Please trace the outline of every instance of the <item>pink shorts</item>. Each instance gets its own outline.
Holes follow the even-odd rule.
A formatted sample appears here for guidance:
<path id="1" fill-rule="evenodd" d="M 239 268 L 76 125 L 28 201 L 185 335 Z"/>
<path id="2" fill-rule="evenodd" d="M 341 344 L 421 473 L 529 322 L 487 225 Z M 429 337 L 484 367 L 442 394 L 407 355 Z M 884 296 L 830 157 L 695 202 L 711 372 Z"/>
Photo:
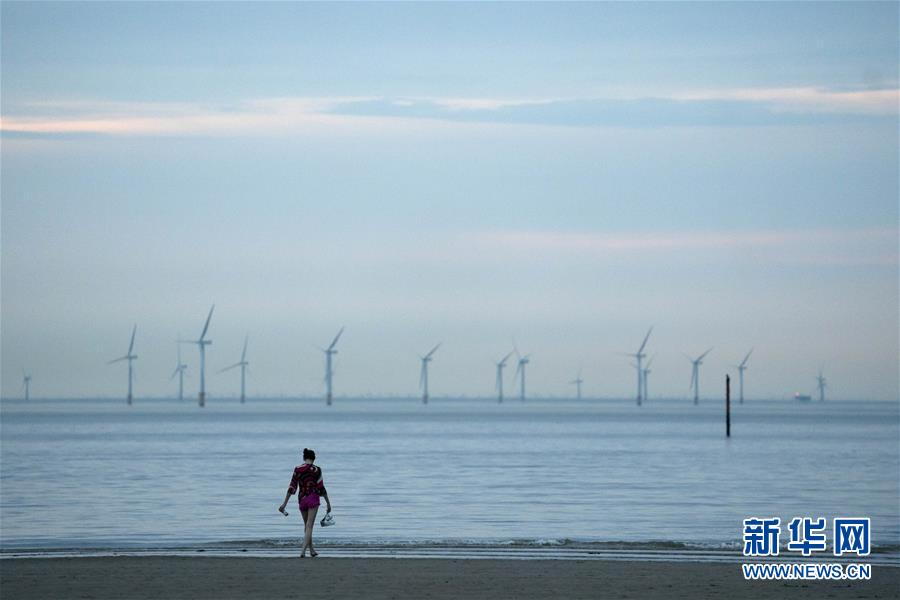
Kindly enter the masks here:
<path id="1" fill-rule="evenodd" d="M 318 494 L 312 493 L 301 498 L 299 502 L 299 506 L 300 510 L 307 510 L 312 508 L 316 508 L 320 506 L 320 500 Z"/>

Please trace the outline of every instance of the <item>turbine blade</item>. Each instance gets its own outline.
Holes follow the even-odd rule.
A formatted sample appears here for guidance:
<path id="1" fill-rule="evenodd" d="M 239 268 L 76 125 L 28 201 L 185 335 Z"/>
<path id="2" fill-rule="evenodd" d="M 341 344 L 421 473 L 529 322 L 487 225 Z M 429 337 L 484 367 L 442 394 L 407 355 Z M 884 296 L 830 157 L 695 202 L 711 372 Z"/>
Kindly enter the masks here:
<path id="1" fill-rule="evenodd" d="M 129 346 L 128 352 L 129 356 L 132 352 L 134 344 L 136 331 L 136 323 L 133 327 L 133 329 Z"/>
<path id="2" fill-rule="evenodd" d="M 426 367 L 426 363 L 423 359 L 422 364 L 420 371 L 419 388 L 423 388 L 424 384 L 425 373 Z"/>
<path id="3" fill-rule="evenodd" d="M 207 318 L 201 334 L 198 341 L 203 341 L 208 330 L 208 329 L 215 305 L 213 304 L 211 307 Z"/>
<path id="4" fill-rule="evenodd" d="M 241 363 L 236 363 L 229 366 L 219 370 L 217 373 L 221 373 L 230 370 L 239 366 L 241 366 Z"/>
<path id="5" fill-rule="evenodd" d="M 638 354 L 642 352 L 652 332 L 653 328 L 653 326 L 651 326 L 646 335 L 638 351 Z"/>
<path id="6" fill-rule="evenodd" d="M 500 362 L 501 365 L 505 365 L 506 362 L 510 357 L 513 353 L 512 351 L 505 356 L 503 358 Z"/>
<path id="7" fill-rule="evenodd" d="M 344 329 L 343 325 L 337 334 L 328 348 L 328 350 L 332 350 L 338 341 L 342 334 L 344 330 Z"/>
<path id="8" fill-rule="evenodd" d="M 248 336 L 245 336 L 245 338 L 242 352 L 241 357 L 241 362 L 245 362 L 247 348 L 248 340 Z"/>
<path id="9" fill-rule="evenodd" d="M 751 349 L 744 358 L 742 362 L 740 363 L 740 367 L 744 367 L 753 351 L 752 347 Z"/>
<path id="10" fill-rule="evenodd" d="M 436 345 L 432 350 L 425 355 L 425 358 L 430 358 L 437 350 L 440 346 L 441 346 L 442 342 Z"/>
<path id="11" fill-rule="evenodd" d="M 711 346 L 708 350 L 698 357 L 697 361 L 699 361 L 701 360 L 710 353 L 713 349 Z"/>
<path id="12" fill-rule="evenodd" d="M 129 356 L 127 355 L 125 356 L 108 361 L 109 362 L 106 364 L 111 364 L 119 362 L 125 360 L 127 360 Z"/>

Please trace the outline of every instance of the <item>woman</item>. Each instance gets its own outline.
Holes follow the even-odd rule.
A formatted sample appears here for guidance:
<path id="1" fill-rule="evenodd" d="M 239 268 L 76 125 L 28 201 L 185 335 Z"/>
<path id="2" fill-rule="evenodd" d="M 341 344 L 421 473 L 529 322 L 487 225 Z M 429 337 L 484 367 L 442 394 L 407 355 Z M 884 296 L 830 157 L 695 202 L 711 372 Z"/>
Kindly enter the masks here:
<path id="1" fill-rule="evenodd" d="M 312 539 L 312 533 L 318 508 L 320 504 L 320 498 L 324 498 L 327 504 L 327 513 L 331 513 L 332 507 L 323 483 L 322 470 L 314 464 L 315 451 L 304 447 L 303 454 L 304 464 L 295 468 L 284 501 L 278 510 L 286 515 L 285 508 L 290 497 L 299 489 L 299 506 L 305 526 L 305 535 L 301 558 L 305 557 L 307 546 L 311 557 L 315 557 L 319 554 L 314 550 Z"/>

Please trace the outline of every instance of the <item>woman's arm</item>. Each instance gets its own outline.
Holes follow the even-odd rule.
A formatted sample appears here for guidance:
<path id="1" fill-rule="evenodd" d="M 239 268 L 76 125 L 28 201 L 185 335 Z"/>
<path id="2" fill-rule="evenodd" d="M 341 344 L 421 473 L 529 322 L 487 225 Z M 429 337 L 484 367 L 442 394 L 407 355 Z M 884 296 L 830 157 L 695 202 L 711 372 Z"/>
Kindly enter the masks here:
<path id="1" fill-rule="evenodd" d="M 290 498 L 293 494 L 293 492 L 289 489 L 286 493 L 283 503 L 281 505 L 278 510 L 283 513 L 285 512 L 285 509 L 288 502 Z"/>
<path id="2" fill-rule="evenodd" d="M 332 507 L 324 484 L 322 472 L 320 467 L 319 472 L 319 477 L 317 481 L 317 494 L 321 497 L 319 498 L 324 498 L 327 504 L 327 512 L 330 513 L 332 509 Z"/>
<path id="3" fill-rule="evenodd" d="M 298 480 L 296 470 L 292 475 L 291 481 L 288 488 L 283 502 L 279 508 L 278 511 L 284 513 L 287 503 L 291 496 L 296 492 L 298 484 Z"/>

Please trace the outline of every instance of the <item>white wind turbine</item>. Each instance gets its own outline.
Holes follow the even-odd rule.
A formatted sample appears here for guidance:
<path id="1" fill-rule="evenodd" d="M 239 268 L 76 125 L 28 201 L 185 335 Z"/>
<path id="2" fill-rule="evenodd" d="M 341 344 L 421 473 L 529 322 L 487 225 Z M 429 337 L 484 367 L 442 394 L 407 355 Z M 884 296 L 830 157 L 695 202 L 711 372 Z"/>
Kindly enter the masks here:
<path id="1" fill-rule="evenodd" d="M 246 355 L 248 339 L 246 335 L 245 338 L 240 361 L 222 369 L 218 372 L 221 373 L 240 366 L 241 370 L 241 385 L 240 402 L 245 403 L 245 376 L 246 368 L 249 364 L 246 359 Z"/>
<path id="2" fill-rule="evenodd" d="M 178 374 L 179 380 L 178 397 L 179 401 L 183 401 L 183 388 L 184 372 L 187 368 L 187 365 L 182 362 L 181 354 L 180 352 L 181 342 L 176 342 L 177 352 L 177 364 L 175 369 L 170 377 L 170 382 Z"/>
<path id="3" fill-rule="evenodd" d="M 692 364 L 692 375 L 690 387 L 692 387 L 694 393 L 693 402 L 696 406 L 699 401 L 699 366 L 702 365 L 702 359 L 713 349 L 712 347 L 695 359 L 692 359 L 686 355 L 688 359 Z"/>
<path id="4" fill-rule="evenodd" d="M 204 407 L 206 398 L 205 381 L 205 347 L 213 342 L 205 338 L 208 330 L 215 305 L 212 305 L 209 312 L 200 336 L 197 340 L 186 340 L 181 342 L 195 344 L 198 346 L 200 355 L 200 388 L 198 398 L 199 407 Z"/>
<path id="5" fill-rule="evenodd" d="M 753 351 L 752 347 L 751 349 L 744 358 L 739 365 L 735 365 L 739 372 L 739 403 L 743 405 L 744 399 L 744 372 L 747 368 L 747 362 L 749 358 Z"/>
<path id="6" fill-rule="evenodd" d="M 426 355 L 420 357 L 421 361 L 421 365 L 419 385 L 423 392 L 422 400 L 424 404 L 427 404 L 429 396 L 428 379 L 428 365 L 431 361 L 433 355 L 441 345 L 439 342 L 435 347 L 430 350 Z"/>
<path id="7" fill-rule="evenodd" d="M 642 377 L 643 391 L 644 401 L 649 399 L 648 387 L 647 383 L 648 379 L 648 375 L 652 372 L 650 368 L 655 357 L 655 356 L 651 357 L 642 371 Z"/>
<path id="8" fill-rule="evenodd" d="M 326 362 L 325 367 L 326 399 L 326 404 L 330 406 L 333 400 L 332 392 L 333 368 L 332 356 L 338 353 L 335 347 L 344 330 L 342 326 L 331 343 L 327 348 L 319 348 L 325 355 Z"/>
<path id="9" fill-rule="evenodd" d="M 825 397 L 824 394 L 826 388 L 828 387 L 826 378 L 822 374 L 821 368 L 817 377 L 817 386 L 819 393 L 820 402 L 824 402 Z"/>
<path id="10" fill-rule="evenodd" d="M 125 360 L 128 360 L 128 384 L 127 403 L 131 406 L 133 399 L 132 393 L 133 371 L 132 364 L 133 360 L 138 359 L 137 355 L 132 354 L 134 345 L 136 330 L 136 323 L 133 327 L 131 338 L 127 354 L 121 357 L 109 361 L 108 364 L 111 364 Z"/>
<path id="11" fill-rule="evenodd" d="M 495 363 L 496 365 L 496 377 L 495 388 L 498 393 L 498 403 L 502 403 L 503 399 L 503 380 L 502 373 L 507 361 L 514 352 L 510 352 L 499 361 Z"/>
<path id="12" fill-rule="evenodd" d="M 579 370 L 577 378 L 571 381 L 570 380 L 570 384 L 576 385 L 577 400 L 581 400 L 582 396 L 582 386 L 583 380 L 581 375 L 583 371 Z"/>
<path id="13" fill-rule="evenodd" d="M 530 355 L 521 356 L 516 347 L 515 352 L 518 359 L 516 372 L 513 379 L 518 376 L 520 380 L 519 382 L 520 394 L 520 400 L 524 401 L 526 396 L 526 365 L 528 365 L 530 361 Z"/>
<path id="14" fill-rule="evenodd" d="M 26 373 L 23 368 L 23 378 L 24 398 L 27 402 L 30 398 L 30 383 L 32 378 L 31 375 Z"/>
<path id="15" fill-rule="evenodd" d="M 635 366 L 637 374 L 637 398 L 636 396 L 637 405 L 640 406 L 645 395 L 643 387 L 643 373 L 642 360 L 647 355 L 643 352 L 654 327 L 651 326 L 641 344 L 637 352 L 632 354 L 624 354 L 628 356 L 635 358 L 636 362 Z"/>

